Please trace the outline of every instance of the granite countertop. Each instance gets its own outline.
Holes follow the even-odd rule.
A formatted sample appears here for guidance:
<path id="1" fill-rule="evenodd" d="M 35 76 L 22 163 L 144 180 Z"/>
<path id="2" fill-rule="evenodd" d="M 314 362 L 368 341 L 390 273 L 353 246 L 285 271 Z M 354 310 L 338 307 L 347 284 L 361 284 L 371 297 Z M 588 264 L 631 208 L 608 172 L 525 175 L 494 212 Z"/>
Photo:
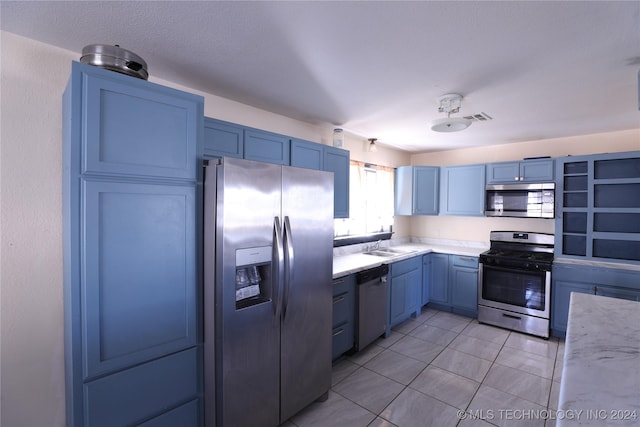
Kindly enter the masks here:
<path id="1" fill-rule="evenodd" d="M 351 274 L 384 264 L 388 264 L 432 252 L 476 257 L 488 249 L 488 245 L 470 244 L 462 242 L 458 245 L 447 242 L 446 244 L 440 243 L 408 243 L 390 246 L 394 249 L 406 252 L 390 257 L 384 257 L 366 254 L 361 252 L 357 253 L 352 253 L 334 256 L 333 261 L 333 279 Z"/>
<path id="2" fill-rule="evenodd" d="M 587 425 L 635 426 L 640 424 L 640 302 L 576 293 L 571 293 L 569 316 L 559 398 L 557 426 L 562 427 L 578 425 Z"/>

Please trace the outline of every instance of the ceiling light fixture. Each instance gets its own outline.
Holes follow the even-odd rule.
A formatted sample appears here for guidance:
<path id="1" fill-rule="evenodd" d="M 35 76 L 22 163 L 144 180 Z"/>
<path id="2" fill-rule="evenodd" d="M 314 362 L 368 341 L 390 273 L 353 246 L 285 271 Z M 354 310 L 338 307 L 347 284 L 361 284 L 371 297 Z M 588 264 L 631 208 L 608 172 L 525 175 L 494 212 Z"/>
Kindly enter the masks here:
<path id="1" fill-rule="evenodd" d="M 371 142 L 370 143 L 368 147 L 368 151 L 371 152 L 375 152 L 377 151 L 377 147 L 375 143 L 376 140 L 377 142 L 377 138 L 370 138 L 367 140 Z"/>
<path id="2" fill-rule="evenodd" d="M 439 97 L 440 106 L 438 112 L 447 112 L 447 118 L 437 119 L 431 123 L 431 130 L 438 132 L 457 132 L 465 129 L 471 125 L 472 121 L 468 119 L 460 117 L 451 117 L 451 113 L 458 113 L 460 109 L 462 98 L 462 96 L 458 94 L 447 94 Z"/>

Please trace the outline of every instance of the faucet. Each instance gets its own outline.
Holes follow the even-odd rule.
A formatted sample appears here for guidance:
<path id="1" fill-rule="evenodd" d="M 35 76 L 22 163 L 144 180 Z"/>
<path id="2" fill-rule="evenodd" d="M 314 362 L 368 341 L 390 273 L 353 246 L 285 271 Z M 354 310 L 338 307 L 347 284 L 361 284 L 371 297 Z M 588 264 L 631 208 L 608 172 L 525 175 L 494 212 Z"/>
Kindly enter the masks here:
<path id="1" fill-rule="evenodd" d="M 379 240 L 374 244 L 372 245 L 372 249 L 374 250 L 378 250 L 379 248 L 379 246 L 381 242 L 381 240 Z"/>

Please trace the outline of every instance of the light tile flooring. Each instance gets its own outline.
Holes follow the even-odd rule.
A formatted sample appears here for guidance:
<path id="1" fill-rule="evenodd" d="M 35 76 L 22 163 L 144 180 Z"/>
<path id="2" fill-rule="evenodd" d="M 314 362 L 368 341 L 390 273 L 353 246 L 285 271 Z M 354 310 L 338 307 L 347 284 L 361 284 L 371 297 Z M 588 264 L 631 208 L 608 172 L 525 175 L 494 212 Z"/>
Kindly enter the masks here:
<path id="1" fill-rule="evenodd" d="M 388 338 L 378 340 L 363 351 L 343 359 L 334 364 L 332 375 L 332 387 L 327 401 L 314 403 L 283 425 L 283 427 L 355 427 L 492 426 L 555 426 L 554 411 L 557 407 L 564 342 L 553 338 L 546 340 L 481 324 L 475 320 L 445 312 L 425 308 L 419 317 L 410 319 L 396 327 Z"/>

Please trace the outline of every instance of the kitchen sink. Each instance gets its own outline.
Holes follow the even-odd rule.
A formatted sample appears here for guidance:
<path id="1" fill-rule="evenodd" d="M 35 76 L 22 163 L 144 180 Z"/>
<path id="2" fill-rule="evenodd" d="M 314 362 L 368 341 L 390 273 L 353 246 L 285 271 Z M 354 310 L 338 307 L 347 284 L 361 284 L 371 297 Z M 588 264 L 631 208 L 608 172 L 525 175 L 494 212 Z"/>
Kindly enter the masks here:
<path id="1" fill-rule="evenodd" d="M 377 256 L 386 257 L 391 257 L 396 256 L 399 254 L 397 253 L 381 250 L 374 250 L 372 251 L 364 252 L 364 254 Z"/>
<path id="2" fill-rule="evenodd" d="M 412 253 L 417 251 L 413 250 L 406 250 L 391 248 L 380 248 L 380 249 L 364 252 L 365 254 L 384 257 L 391 257 L 403 254 L 407 254 Z"/>

